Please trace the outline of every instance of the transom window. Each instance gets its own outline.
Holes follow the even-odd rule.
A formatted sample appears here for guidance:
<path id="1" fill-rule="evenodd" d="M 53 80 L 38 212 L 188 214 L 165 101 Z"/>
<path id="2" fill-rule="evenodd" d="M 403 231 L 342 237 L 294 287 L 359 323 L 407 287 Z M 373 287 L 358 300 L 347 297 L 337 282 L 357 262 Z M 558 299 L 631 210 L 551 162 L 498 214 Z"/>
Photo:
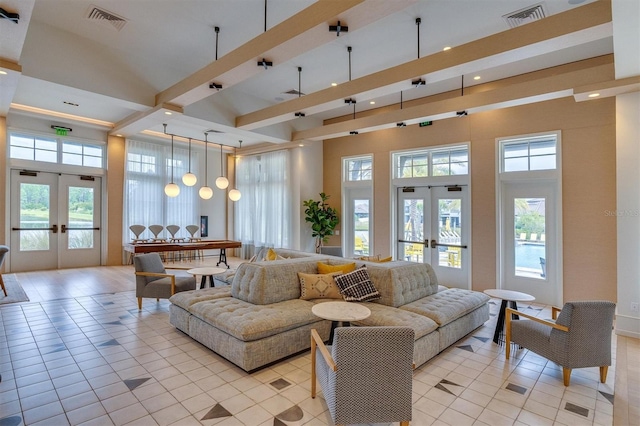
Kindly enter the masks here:
<path id="1" fill-rule="evenodd" d="M 435 176 L 468 175 L 469 162 L 468 146 L 456 146 L 448 148 L 427 149 L 393 154 L 394 168 L 395 178 L 411 178 Z"/>
<path id="2" fill-rule="evenodd" d="M 104 145 L 93 142 L 76 141 L 64 140 L 60 138 L 16 133 L 10 133 L 10 158 L 15 159 L 44 162 L 86 167 L 103 168 L 104 164 Z"/>
<path id="3" fill-rule="evenodd" d="M 372 180 L 372 156 L 366 156 L 364 157 L 350 158 L 344 160 L 345 172 L 344 181 L 368 181 Z"/>
<path id="4" fill-rule="evenodd" d="M 505 140 L 501 141 L 501 171 L 506 172 L 548 170 L 555 170 L 557 167 L 557 135 L 545 135 L 521 139 Z"/>

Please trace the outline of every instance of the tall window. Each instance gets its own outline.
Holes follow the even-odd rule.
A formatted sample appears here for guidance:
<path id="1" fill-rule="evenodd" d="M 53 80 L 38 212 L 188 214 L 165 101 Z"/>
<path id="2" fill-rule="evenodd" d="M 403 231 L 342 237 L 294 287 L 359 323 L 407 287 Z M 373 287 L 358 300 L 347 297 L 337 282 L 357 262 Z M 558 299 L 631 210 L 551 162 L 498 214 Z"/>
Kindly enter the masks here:
<path id="1" fill-rule="evenodd" d="M 197 188 L 184 186 L 181 182 L 181 176 L 188 171 L 188 149 L 174 147 L 174 182 L 180 185 L 180 194 L 176 197 L 169 197 L 165 195 L 164 188 L 171 178 L 171 147 L 161 144 L 127 140 L 126 151 L 126 161 L 124 201 L 124 241 L 130 241 L 133 236 L 129 229 L 130 225 L 143 225 L 147 227 L 156 224 L 165 226 L 170 225 L 177 225 L 184 229 L 189 225 L 199 224 Z M 147 229 L 141 238 L 153 237 Z M 197 163 L 191 167 L 193 173 L 198 173 Z"/>
<path id="2" fill-rule="evenodd" d="M 341 224 L 343 231 L 343 252 L 347 257 L 363 255 L 367 256 L 371 254 L 372 247 L 373 201 L 372 191 L 373 185 L 373 156 L 368 155 L 364 156 L 343 158 L 343 177 L 342 192 L 343 196 Z"/>
<path id="3" fill-rule="evenodd" d="M 291 226 L 291 215 L 290 172 L 289 168 L 290 160 L 289 151 L 284 150 L 237 158 L 236 185 L 243 195 L 236 205 L 235 219 L 235 236 L 243 245 L 243 257 L 250 257 L 254 251 L 263 247 L 290 247 L 292 231 Z"/>
<path id="4" fill-rule="evenodd" d="M 97 142 L 91 142 L 58 137 L 34 135 L 30 134 L 15 132 L 11 132 L 9 140 L 9 152 L 10 158 L 14 159 L 36 161 L 86 167 L 104 168 L 104 144 Z"/>

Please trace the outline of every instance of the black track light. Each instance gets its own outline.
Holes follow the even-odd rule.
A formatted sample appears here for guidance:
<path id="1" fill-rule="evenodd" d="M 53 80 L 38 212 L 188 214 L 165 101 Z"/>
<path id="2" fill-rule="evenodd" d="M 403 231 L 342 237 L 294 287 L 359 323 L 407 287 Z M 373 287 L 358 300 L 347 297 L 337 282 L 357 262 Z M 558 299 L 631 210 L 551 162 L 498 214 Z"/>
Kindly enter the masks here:
<path id="1" fill-rule="evenodd" d="M 421 79 L 413 80 L 411 84 L 417 88 L 418 87 L 426 84 L 425 80 Z"/>
<path id="2" fill-rule="evenodd" d="M 347 98 L 349 99 L 345 99 L 344 102 L 349 105 L 356 104 L 356 100 L 351 98 Z"/>
<path id="3" fill-rule="evenodd" d="M 295 115 L 297 117 L 305 117 L 305 113 L 301 112 L 296 112 Z"/>
<path id="4" fill-rule="evenodd" d="M 350 135 L 357 135 L 360 133 L 357 131 L 350 131 Z"/>
<path id="5" fill-rule="evenodd" d="M 468 114 L 466 110 L 462 110 L 464 111 L 457 111 L 456 114 L 458 117 L 467 116 Z"/>
<path id="6" fill-rule="evenodd" d="M 267 61 L 264 57 L 262 60 L 257 62 L 257 65 L 260 66 L 264 67 L 265 71 L 269 67 L 273 66 L 273 62 L 269 61 Z"/>
<path id="7" fill-rule="evenodd" d="M 406 123 L 402 122 L 400 122 L 395 125 L 398 127 L 406 127 Z"/>
<path id="8" fill-rule="evenodd" d="M 329 31 L 332 32 L 336 32 L 336 34 L 339 38 L 340 32 L 348 32 L 348 26 L 341 25 L 341 22 L 339 21 L 338 20 L 336 25 L 330 25 L 329 27 Z"/>
<path id="9" fill-rule="evenodd" d="M 215 89 L 219 90 L 223 88 L 222 84 L 218 84 L 214 82 L 212 82 L 209 86 L 209 88 L 214 89 Z"/>

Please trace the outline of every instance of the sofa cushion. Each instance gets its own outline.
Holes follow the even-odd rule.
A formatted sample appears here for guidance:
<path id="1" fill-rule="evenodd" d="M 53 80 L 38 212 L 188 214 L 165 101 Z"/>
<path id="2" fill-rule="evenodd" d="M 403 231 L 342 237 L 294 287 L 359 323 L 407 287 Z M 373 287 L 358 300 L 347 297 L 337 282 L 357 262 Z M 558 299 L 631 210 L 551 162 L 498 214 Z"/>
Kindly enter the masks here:
<path id="1" fill-rule="evenodd" d="M 410 311 L 427 317 L 435 321 L 439 326 L 443 326 L 457 319 L 487 303 L 490 298 L 484 293 L 455 288 L 451 288 L 402 306 L 399 309 Z"/>
<path id="2" fill-rule="evenodd" d="M 349 273 L 355 271 L 356 267 L 355 262 L 332 265 L 321 262 L 317 262 L 318 273 L 323 274 L 327 274 L 335 272 L 339 272 L 344 274 Z"/>
<path id="3" fill-rule="evenodd" d="M 320 299 L 338 299 L 342 300 L 343 296 L 335 280 L 335 276 L 340 273 L 324 274 L 314 274 L 298 273 L 301 290 L 301 299 L 305 300 Z"/>
<path id="4" fill-rule="evenodd" d="M 230 287 L 214 287 L 212 288 L 208 288 L 183 292 L 177 293 L 175 294 L 169 299 L 171 303 L 176 305 L 186 310 L 193 304 L 208 300 L 231 297 Z"/>
<path id="5" fill-rule="evenodd" d="M 314 303 L 298 299 L 286 301 L 268 305 L 256 305 L 233 298 L 224 298 L 205 301 L 191 305 L 188 312 L 222 331 L 242 341 L 253 341 L 274 335 L 318 321 L 320 319 L 314 315 L 311 310 Z"/>
<path id="6" fill-rule="evenodd" d="M 365 266 L 352 272 L 336 276 L 335 280 L 346 301 L 358 302 L 376 300 L 380 298 L 380 293 L 379 293 L 370 279 Z"/>
<path id="7" fill-rule="evenodd" d="M 264 262 L 243 263 L 238 266 L 231 288 L 232 296 L 246 302 L 263 305 L 300 298 L 300 287 L 297 272 L 310 273 L 317 273 L 316 258 L 296 258 L 276 261 Z"/>
<path id="8" fill-rule="evenodd" d="M 438 324 L 432 320 L 424 316 L 412 312 L 375 303 L 363 303 L 363 305 L 369 308 L 372 314 L 369 317 L 361 321 L 353 322 L 354 325 L 361 326 L 407 326 L 414 329 L 416 340 L 434 331 L 438 328 Z"/>

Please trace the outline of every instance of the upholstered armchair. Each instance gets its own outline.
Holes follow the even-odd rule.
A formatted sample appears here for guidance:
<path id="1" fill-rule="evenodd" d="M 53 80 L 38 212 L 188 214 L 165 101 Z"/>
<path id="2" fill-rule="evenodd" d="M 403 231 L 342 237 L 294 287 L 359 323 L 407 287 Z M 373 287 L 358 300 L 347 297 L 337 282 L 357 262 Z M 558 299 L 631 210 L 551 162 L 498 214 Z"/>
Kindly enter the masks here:
<path id="1" fill-rule="evenodd" d="M 0 245 L 0 269 L 1 269 L 4 262 L 5 257 L 9 250 L 9 247 L 4 245 Z M 8 296 L 4 282 L 2 278 L 2 275 L 0 273 L 0 286 L 3 292 L 5 297 L 7 297 Z"/>
<path id="2" fill-rule="evenodd" d="M 173 274 L 167 273 L 161 260 L 160 256 L 156 253 L 150 253 L 146 254 L 141 254 L 134 257 L 134 264 L 136 279 L 136 296 L 138 300 L 138 307 L 142 310 L 142 297 L 152 297 L 157 299 L 170 297 L 176 293 L 189 290 L 195 290 L 196 286 L 196 281 L 194 276 L 185 274 L 185 272 L 177 271 Z"/>
<path id="3" fill-rule="evenodd" d="M 554 307 L 552 311 L 552 317 L 556 322 L 541 319 L 510 308 L 505 311 L 506 319 L 505 323 L 506 337 L 506 360 L 510 357 L 510 341 L 539 355 L 561 366 L 563 370 L 563 381 L 565 386 L 569 386 L 571 372 L 573 368 L 600 367 L 600 379 L 603 384 L 606 380 L 608 367 L 611 363 L 611 340 L 612 328 L 615 311 L 615 303 L 607 301 L 580 301 L 565 303 L 562 309 Z M 512 320 L 512 315 L 518 315 L 520 320 Z"/>
<path id="4" fill-rule="evenodd" d="M 316 398 L 316 377 L 321 386 L 326 403 L 335 424 L 395 422 L 399 421 L 402 426 L 408 426 L 412 412 L 412 387 L 414 332 L 412 328 L 406 327 L 337 327 L 331 347 L 325 346 L 316 330 L 311 330 L 311 397 Z"/>

